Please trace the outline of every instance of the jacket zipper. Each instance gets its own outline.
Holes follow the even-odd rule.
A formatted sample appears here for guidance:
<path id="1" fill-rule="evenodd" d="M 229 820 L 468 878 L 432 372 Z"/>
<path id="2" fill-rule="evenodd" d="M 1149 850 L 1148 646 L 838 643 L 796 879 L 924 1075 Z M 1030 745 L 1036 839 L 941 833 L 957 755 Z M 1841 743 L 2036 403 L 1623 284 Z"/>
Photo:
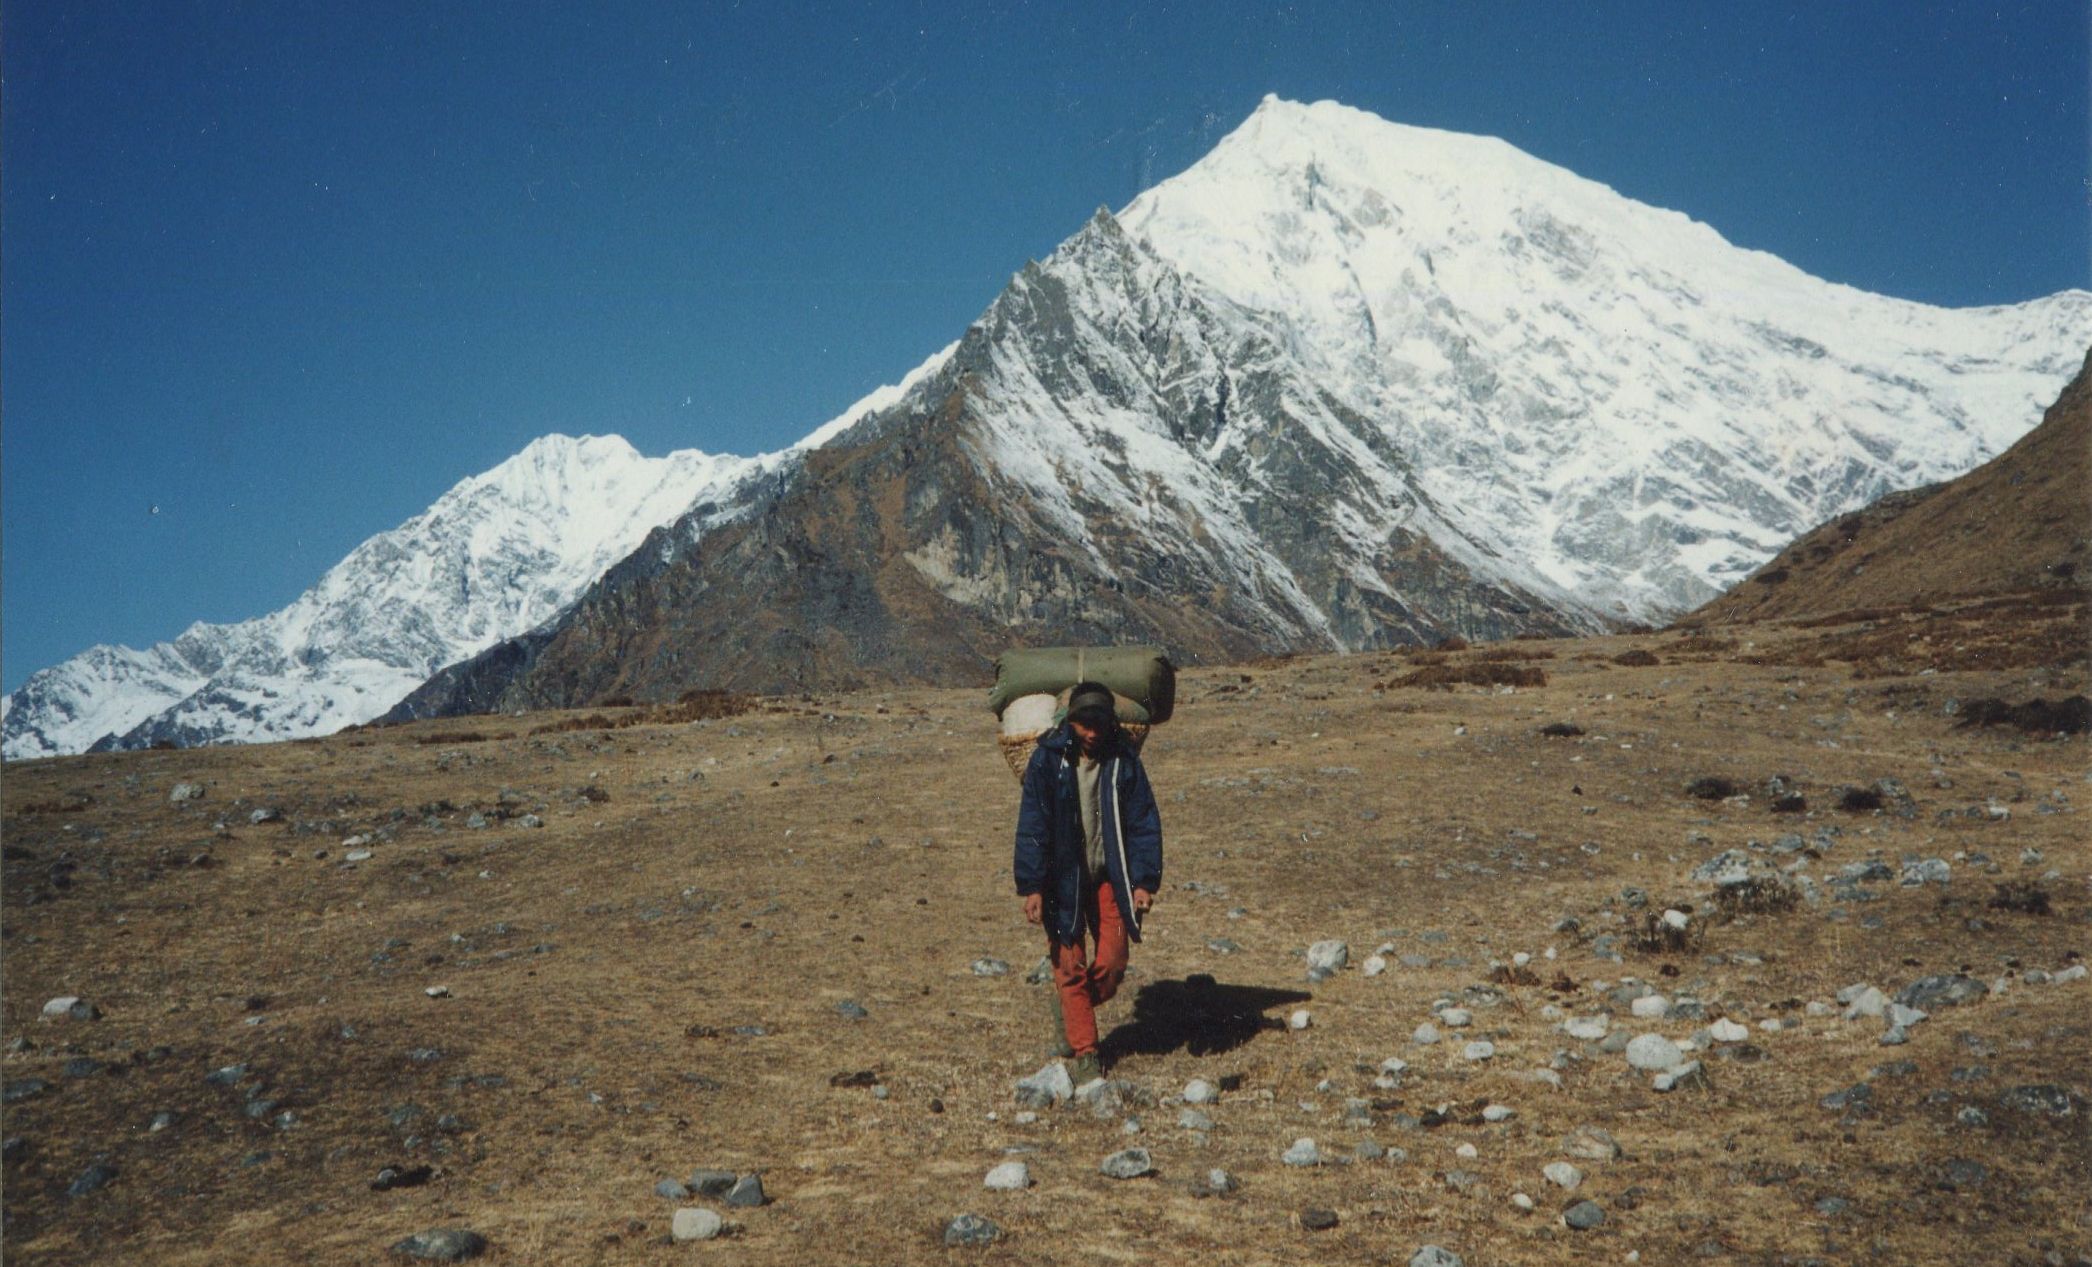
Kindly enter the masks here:
<path id="1" fill-rule="evenodd" d="M 1114 759 L 1111 783 L 1112 812 L 1118 854 L 1121 865 L 1121 877 L 1126 886 L 1127 916 L 1135 932 L 1139 933 L 1141 924 L 1140 912 L 1133 908 L 1131 878 L 1125 850 L 1123 825 L 1116 782 L 1119 768 L 1122 764 L 1122 759 Z"/>

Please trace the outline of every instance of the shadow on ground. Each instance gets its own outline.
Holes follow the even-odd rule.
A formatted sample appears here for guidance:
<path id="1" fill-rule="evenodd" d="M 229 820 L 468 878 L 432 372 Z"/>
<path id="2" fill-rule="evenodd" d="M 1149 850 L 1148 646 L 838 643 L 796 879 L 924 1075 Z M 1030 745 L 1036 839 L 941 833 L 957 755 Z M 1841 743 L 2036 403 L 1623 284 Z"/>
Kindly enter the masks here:
<path id="1" fill-rule="evenodd" d="M 1263 1014 L 1271 1008 L 1308 1001 L 1312 996 L 1305 991 L 1220 983 L 1208 974 L 1194 974 L 1182 980 L 1161 980 L 1144 985 L 1133 1000 L 1133 1018 L 1110 1032 L 1100 1045 L 1108 1059 L 1136 1054 L 1157 1055 L 1182 1050 L 1196 1057 L 1228 1052 L 1242 1046 L 1263 1029 L 1283 1028 L 1284 1021 Z"/>

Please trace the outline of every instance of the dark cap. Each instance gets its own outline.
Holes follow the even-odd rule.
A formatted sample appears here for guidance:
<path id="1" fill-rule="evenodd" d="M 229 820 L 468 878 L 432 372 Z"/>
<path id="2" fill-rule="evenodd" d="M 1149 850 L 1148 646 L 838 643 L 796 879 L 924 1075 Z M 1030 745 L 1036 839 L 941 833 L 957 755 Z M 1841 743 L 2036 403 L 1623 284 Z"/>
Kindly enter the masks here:
<path id="1" fill-rule="evenodd" d="M 1116 702 L 1109 688 L 1094 682 L 1083 682 L 1071 689 L 1067 709 L 1068 720 L 1099 728 L 1110 727 L 1116 720 Z"/>

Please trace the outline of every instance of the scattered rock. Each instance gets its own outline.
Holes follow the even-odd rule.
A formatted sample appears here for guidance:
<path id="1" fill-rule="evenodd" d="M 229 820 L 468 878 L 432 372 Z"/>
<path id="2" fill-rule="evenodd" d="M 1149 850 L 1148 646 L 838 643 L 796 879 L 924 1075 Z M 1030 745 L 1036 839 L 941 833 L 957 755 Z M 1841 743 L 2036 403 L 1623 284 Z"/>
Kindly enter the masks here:
<path id="1" fill-rule="evenodd" d="M 1649 995 L 1633 1000 L 1630 1005 L 1631 1014 L 1638 1019 L 1659 1019 L 1665 1016 L 1670 1006 L 1670 1001 L 1661 995 Z"/>
<path id="2" fill-rule="evenodd" d="M 1580 1169 L 1566 1162 L 1557 1161 L 1549 1163 L 1543 1167 L 1543 1174 L 1548 1181 L 1566 1190 L 1575 1190 L 1582 1182 L 1585 1176 Z"/>
<path id="3" fill-rule="evenodd" d="M 1032 1181 L 1026 1164 L 1017 1160 L 1000 1164 L 990 1169 L 984 1179 L 984 1188 L 997 1191 L 1022 1191 L 1029 1187 Z"/>
<path id="4" fill-rule="evenodd" d="M 994 1222 L 977 1214 L 965 1213 L 951 1220 L 944 1228 L 943 1237 L 944 1244 L 949 1247 L 977 1246 L 991 1244 L 1000 1238 L 1001 1230 Z"/>
<path id="5" fill-rule="evenodd" d="M 1017 1103 L 1026 1108 L 1049 1109 L 1073 1097 L 1075 1088 L 1064 1064 L 1057 1061 L 1048 1064 L 1032 1075 L 1017 1082 L 1015 1096 Z"/>
<path id="6" fill-rule="evenodd" d="M 1889 999 L 1877 988 L 1870 985 L 1848 987 L 1839 992 L 1838 1000 L 1847 1005 L 1844 1019 L 1879 1018 L 1885 1015 Z"/>
<path id="7" fill-rule="evenodd" d="M 1642 1034 L 1629 1041 L 1625 1053 L 1631 1067 L 1648 1072 L 1668 1070 L 1683 1063 L 1684 1055 L 1680 1048 L 1668 1038 L 1655 1034 Z"/>
<path id="8" fill-rule="evenodd" d="M 41 1010 L 42 1019 L 52 1021 L 92 1021 L 100 1019 L 101 1014 L 96 1006 L 76 996 L 61 996 L 48 1001 Z"/>
<path id="9" fill-rule="evenodd" d="M 1998 1096 L 1998 1104 L 2005 1109 L 2026 1114 L 2062 1118 L 2077 1115 L 2079 1097 L 2065 1087 L 2051 1084 L 2031 1084 L 2010 1088 Z"/>
<path id="10" fill-rule="evenodd" d="M 85 1168 L 69 1185 L 65 1194 L 70 1198 L 80 1198 L 106 1187 L 118 1177 L 118 1168 L 106 1162 L 98 1161 Z"/>
<path id="11" fill-rule="evenodd" d="M 1457 1255 L 1437 1245 L 1424 1245 L 1418 1249 L 1408 1262 L 1408 1267 L 1465 1267 L 1464 1261 Z"/>
<path id="12" fill-rule="evenodd" d="M 1709 1034 L 1714 1041 L 1722 1043 L 1738 1043 L 1749 1037 L 1749 1028 L 1723 1017 L 1709 1027 Z"/>
<path id="13" fill-rule="evenodd" d="M 672 1177 L 659 1180 L 653 1190 L 657 1197 L 672 1200 L 683 1200 L 689 1198 L 691 1191 L 680 1181 Z"/>
<path id="14" fill-rule="evenodd" d="M 1577 1128 L 1563 1140 L 1563 1150 L 1570 1156 L 1581 1159 L 1608 1162 L 1618 1159 L 1622 1154 L 1622 1148 L 1609 1133 L 1603 1129 L 1588 1125 Z"/>
<path id="15" fill-rule="evenodd" d="M 1581 1231 L 1594 1229 L 1603 1225 L 1606 1219 L 1603 1209 L 1595 1202 L 1588 1200 L 1582 1200 L 1569 1207 L 1564 1213 L 1564 1221 L 1570 1228 Z"/>
<path id="16" fill-rule="evenodd" d="M 1873 1109 L 1873 1090 L 1870 1084 L 1863 1081 L 1844 1089 L 1826 1094 L 1819 1101 L 1819 1107 L 1834 1111 L 1850 1111 L 1856 1113 L 1867 1113 Z"/>
<path id="17" fill-rule="evenodd" d="M 7 1081 L 0 1088 L 0 1102 L 14 1103 L 38 1097 L 50 1089 L 50 1082 L 40 1078 L 27 1078 Z"/>
<path id="18" fill-rule="evenodd" d="M 989 957 L 975 959 L 970 966 L 973 975 L 984 977 L 996 977 L 1007 975 L 1011 970 L 1010 965 L 1001 959 Z"/>
<path id="19" fill-rule="evenodd" d="M 1183 1129 L 1204 1132 L 1211 1131 L 1215 1124 L 1211 1117 L 1197 1109 L 1188 1107 L 1181 1109 L 1176 1124 Z"/>
<path id="20" fill-rule="evenodd" d="M 854 1000 L 844 1000 L 834 1005 L 834 1009 L 837 1014 L 847 1020 L 859 1020 L 868 1019 L 869 1012 Z"/>
<path id="21" fill-rule="evenodd" d="M 1299 1222 L 1303 1229 L 1314 1231 L 1328 1230 L 1337 1226 L 1340 1221 L 1335 1210 L 1318 1207 L 1310 1207 L 1300 1211 L 1298 1217 Z"/>
<path id="22" fill-rule="evenodd" d="M 1314 1140 L 1310 1137 L 1300 1137 L 1281 1154 L 1282 1163 L 1291 1166 L 1305 1167 L 1322 1164 L 1323 1158 Z"/>
<path id="23" fill-rule="evenodd" d="M 477 1257 L 486 1251 L 489 1242 L 478 1233 L 463 1228 L 442 1228 L 420 1232 L 391 1245 L 392 1253 L 419 1259 L 437 1261 L 460 1261 Z"/>
<path id="24" fill-rule="evenodd" d="M 1463 1058 L 1471 1062 L 1477 1062 L 1489 1060 L 1495 1055 L 1494 1043 L 1484 1040 L 1470 1042 L 1464 1045 L 1462 1052 Z"/>
<path id="25" fill-rule="evenodd" d="M 1224 1195 L 1237 1190 L 1239 1184 L 1235 1177 L 1224 1169 L 1215 1168 L 1208 1171 L 1202 1178 L 1194 1190 L 1194 1196 L 1215 1196 Z"/>
<path id="26" fill-rule="evenodd" d="M 1945 1006 L 1957 1006 L 1980 999 L 1990 991 L 1982 982 L 1961 974 L 1940 974 L 1925 977 L 1913 982 L 1897 993 L 1894 1001 L 1909 1007 L 1930 1010 Z"/>
<path id="27" fill-rule="evenodd" d="M 740 1176 L 725 1194 L 723 1199 L 729 1206 L 750 1208 L 763 1206 L 766 1199 L 760 1175 L 752 1172 Z"/>
<path id="28" fill-rule="evenodd" d="M 1986 1166 L 1972 1160 L 1957 1158 L 1946 1161 L 1942 1173 L 1943 1186 L 1959 1191 L 1969 1191 L 1980 1187 L 1988 1181 L 1989 1172 Z"/>
<path id="29" fill-rule="evenodd" d="M 202 799 L 205 795 L 205 787 L 199 783 L 177 782 L 169 793 L 169 802 L 176 804 Z"/>
<path id="30" fill-rule="evenodd" d="M 1152 1158 L 1145 1148 L 1130 1148 L 1108 1155 L 1100 1164 L 1100 1172 L 1114 1179 L 1131 1179 L 1151 1174 L 1154 1170 Z"/>
<path id="31" fill-rule="evenodd" d="M 693 1171 L 686 1183 L 689 1190 L 698 1197 L 715 1199 L 724 1197 L 734 1186 L 738 1178 L 736 1171 L 701 1168 Z"/>
<path id="32" fill-rule="evenodd" d="M 673 1240 L 681 1242 L 711 1240 L 718 1236 L 724 1225 L 720 1215 L 711 1210 L 698 1207 L 684 1207 L 676 1210 L 672 1216 L 671 1233 Z"/>
<path id="33" fill-rule="evenodd" d="M 1294 1010 L 1288 1017 L 1287 1024 L 1289 1029 L 1295 1031 L 1302 1031 L 1312 1026 L 1312 1016 L 1308 1009 L 1302 1008 Z"/>
<path id="34" fill-rule="evenodd" d="M 1217 1088 L 1211 1083 L 1203 1079 L 1194 1079 L 1187 1083 L 1180 1097 L 1184 1103 L 1194 1105 L 1210 1104 L 1217 1101 L 1219 1093 Z"/>
<path id="35" fill-rule="evenodd" d="M 427 1164 L 406 1168 L 389 1166 L 382 1168 L 372 1180 L 369 1186 L 371 1190 L 381 1192 L 404 1188 L 417 1187 L 425 1184 L 433 1177 L 433 1168 Z"/>
<path id="36" fill-rule="evenodd" d="M 1427 1021 L 1418 1025 L 1412 1034 L 1412 1042 L 1422 1045 L 1428 1045 L 1435 1044 L 1440 1041 L 1440 1032 Z"/>
<path id="37" fill-rule="evenodd" d="M 1609 1020 L 1601 1015 L 1588 1017 L 1574 1017 L 1564 1022 L 1561 1027 L 1562 1031 L 1570 1037 L 1587 1041 L 1603 1040 L 1610 1028 Z"/>
<path id="38" fill-rule="evenodd" d="M 1348 962 L 1349 952 L 1347 943 L 1341 940 L 1331 939 L 1317 942 L 1310 946 L 1307 953 L 1307 978 L 1312 983 L 1319 983 L 1341 970 Z"/>

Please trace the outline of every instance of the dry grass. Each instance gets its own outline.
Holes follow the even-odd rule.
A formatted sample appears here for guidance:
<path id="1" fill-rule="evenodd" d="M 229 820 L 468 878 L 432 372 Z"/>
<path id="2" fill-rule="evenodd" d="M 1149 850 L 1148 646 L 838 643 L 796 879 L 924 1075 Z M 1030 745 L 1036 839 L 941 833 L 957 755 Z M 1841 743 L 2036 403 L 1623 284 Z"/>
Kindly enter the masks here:
<path id="1" fill-rule="evenodd" d="M 1498 662 L 1469 662 L 1426 665 L 1394 679 L 1388 685 L 1396 687 L 1451 689 L 1455 685 L 1470 685 L 1486 687 L 1507 686 L 1527 688 L 1544 686 L 1548 678 L 1543 670 L 1516 664 Z"/>
<path id="2" fill-rule="evenodd" d="M 1715 1261 L 2066 1262 L 2092 1251 L 2084 1122 L 2010 1111 L 1999 1094 L 2035 1082 L 2092 1092 L 2087 983 L 2014 984 L 2004 997 L 1938 1013 L 1897 1050 L 1918 1072 L 1875 1076 L 1873 1110 L 1843 1118 L 1816 1103 L 1886 1061 L 1874 1027 L 1806 1016 L 1802 1006 L 1861 979 L 1891 990 L 1929 972 L 2054 970 L 2084 951 L 2092 852 L 2081 818 L 2084 742 L 1955 725 L 1943 701 L 2083 693 L 2083 669 L 1961 670 L 1860 682 L 1848 667 L 1671 662 L 1657 675 L 1615 665 L 1635 639 L 1564 642 L 1543 686 L 1413 696 L 1396 709 L 1372 689 L 1385 657 L 1295 659 L 1258 673 L 1188 670 L 1179 715 L 1146 745 L 1169 839 L 1165 888 L 1106 1026 L 1118 1074 L 1157 1098 L 1137 1139 L 1076 1109 L 1017 1124 L 1009 1084 L 1039 1066 L 1041 990 L 1023 979 L 1041 949 L 1008 892 L 1014 788 L 976 690 L 897 690 L 769 702 L 724 715 L 532 733 L 553 718 L 473 718 L 477 743 L 422 745 L 459 723 L 409 723 L 308 744 L 97 755 L 6 767 L 3 1030 L 32 1044 L 4 1056 L 6 1080 L 45 1078 L 49 1091 L 8 1105 L 4 1249 L 10 1263 L 369 1264 L 410 1231 L 466 1224 L 491 1238 L 490 1264 L 915 1262 L 1385 1265 L 1437 1242 L 1479 1267 Z M 1571 1043 L 1540 1012 L 1626 1014 L 1606 993 L 1632 974 L 1752 1026 L 1755 1059 L 1707 1059 L 1709 1087 L 1659 1096 L 1615 1056 L 1570 1062 L 1559 1092 L 1522 1079 Z M 1723 910 L 1687 876 L 1712 851 L 1834 827 L 1813 901 L 1759 894 Z M 771 1204 L 730 1214 L 728 1241 L 671 1249 L 655 1180 L 703 1166 L 761 1170 Z M 1771 814 L 1766 798 L 1694 800 L 1676 792 L 1710 773 L 1752 789 L 1765 770 L 1822 793 L 1897 778 L 1918 798 L 1917 815 Z M 1848 862 L 1909 855 L 1955 859 L 1949 887 L 1869 883 L 1877 900 L 1839 907 L 1825 881 Z M 1645 915 L 1616 901 L 1627 886 L 1695 903 L 1698 943 L 1630 953 Z M 1300 948 L 1328 936 L 1428 959 L 1306 986 Z M 1569 1131 L 1592 1123 L 1625 1146 L 1568 1197 L 1539 1177 Z M 1441 995 L 1465 1002 L 1492 1061 L 1407 1041 Z M 2048 915 L 1989 905 L 2028 846 L 2041 850 Z M 1210 1136 L 1178 1130 L 1169 1097 L 1195 1076 L 1226 1083 Z M 1341 1154 L 1370 1137 L 1401 1158 L 1295 1170 L 1276 1158 L 1299 1135 Z M 204 1074 L 242 1062 L 296 1118 L 283 1130 Z M 937 1229 L 967 1209 L 1003 1225 L 996 1248 L 946 1252 Z M 1785 662 L 1823 632 L 1766 626 L 1722 635 Z M 983 1192 L 981 1175 L 1022 1146 L 1038 1185 L 1022 1195 Z M 1097 1161 L 1132 1141 L 1152 1150 L 1158 1177 L 1116 1184 Z M 79 993 L 106 1014 L 91 1025 L 38 1022 L 44 999 Z M 1948 1160 L 1980 1157 L 1991 1177 L 1971 1194 L 1938 1190 Z M 119 1168 L 108 1189 L 70 1201 L 65 1186 L 97 1155 Z M 1607 1208 L 1605 1229 L 1573 1234 L 1555 1216 L 1585 1195 Z M 1189 1181 L 1218 1165 L 1242 1178 L 1235 1196 L 1199 1200 Z M 379 1168 L 425 1164 L 428 1184 L 374 1193 Z M 1396 1091 L 1371 1085 L 1379 1060 L 1399 1053 L 1412 1067 Z M 343 865 L 348 836 L 371 835 L 371 860 Z M 1308 1233 L 1296 1214 L 1333 1208 L 1338 1226 Z M 1566 717 L 1588 733 L 1569 743 L 1536 732 Z M 202 801 L 169 804 L 174 781 L 203 783 Z M 1279 1018 L 1305 1004 L 1314 1026 L 1290 1033 Z M 106 1066 L 83 1080 L 62 1072 L 75 1056 Z M 1345 1099 L 1366 1100 L 1369 1126 L 1344 1121 Z M 1684 1038 L 1697 1024 L 1631 1023 Z M 1014 971 L 976 977 L 982 955 Z"/>

